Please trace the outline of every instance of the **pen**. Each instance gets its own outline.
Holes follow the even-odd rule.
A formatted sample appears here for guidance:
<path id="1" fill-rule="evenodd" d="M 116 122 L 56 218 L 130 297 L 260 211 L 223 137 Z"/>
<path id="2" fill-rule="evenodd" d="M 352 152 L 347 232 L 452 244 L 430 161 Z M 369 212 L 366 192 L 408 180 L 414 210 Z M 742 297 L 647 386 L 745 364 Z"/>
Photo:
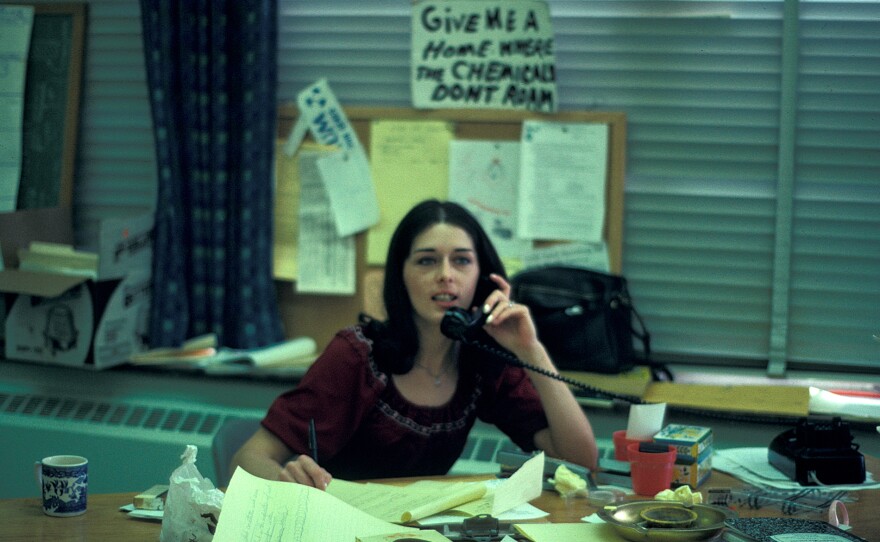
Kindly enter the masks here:
<path id="1" fill-rule="evenodd" d="M 318 461 L 318 451 L 316 431 L 314 418 L 311 418 L 309 424 L 309 446 L 313 460 L 317 463 Z"/>

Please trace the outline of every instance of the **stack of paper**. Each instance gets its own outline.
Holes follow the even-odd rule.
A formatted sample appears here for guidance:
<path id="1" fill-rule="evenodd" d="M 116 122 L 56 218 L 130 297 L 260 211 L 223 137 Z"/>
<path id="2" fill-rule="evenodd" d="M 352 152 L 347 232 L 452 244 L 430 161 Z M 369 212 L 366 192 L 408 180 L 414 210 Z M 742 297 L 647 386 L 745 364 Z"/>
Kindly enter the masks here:
<path id="1" fill-rule="evenodd" d="M 715 450 L 712 461 L 713 469 L 725 472 L 743 481 L 752 486 L 760 488 L 770 488 L 786 490 L 799 490 L 804 488 L 798 482 L 793 480 L 769 463 L 767 448 L 756 447 L 754 448 L 738 448 Z M 845 490 L 871 489 L 880 488 L 880 484 L 874 480 L 870 472 L 866 472 L 866 481 L 861 484 L 822 486 L 826 489 Z"/>
<path id="2" fill-rule="evenodd" d="M 332 481 L 326 492 L 298 484 L 263 480 L 249 474 L 241 468 L 237 469 L 229 483 L 215 537 L 215 542 L 262 540 L 292 541 L 311 540 L 350 542 L 356 538 L 416 531 L 400 524 L 413 522 L 456 507 L 466 515 L 486 513 L 499 514 L 532 500 L 541 494 L 542 486 L 544 455 L 538 454 L 492 492 L 492 499 L 483 501 L 490 493 L 485 482 L 421 481 L 405 486 L 348 482 L 340 480 Z"/>
<path id="3" fill-rule="evenodd" d="M 98 257 L 97 253 L 81 251 L 77 251 L 71 245 L 43 242 L 31 242 L 29 248 L 18 249 L 19 268 L 23 270 L 85 277 L 95 280 L 98 274 Z"/>

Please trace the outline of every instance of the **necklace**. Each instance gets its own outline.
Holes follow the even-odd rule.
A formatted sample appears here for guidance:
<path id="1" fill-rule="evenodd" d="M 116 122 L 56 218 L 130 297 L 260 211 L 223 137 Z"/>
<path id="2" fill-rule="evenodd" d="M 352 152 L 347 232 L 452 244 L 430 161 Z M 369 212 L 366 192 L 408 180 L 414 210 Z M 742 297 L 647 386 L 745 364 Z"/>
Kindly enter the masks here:
<path id="1" fill-rule="evenodd" d="M 417 362 L 414 366 L 423 370 L 433 379 L 433 383 L 435 387 L 439 387 L 443 383 L 443 378 L 447 375 L 449 370 L 448 367 L 444 367 L 444 368 L 440 373 L 436 374 L 429 369 L 425 366 Z"/>

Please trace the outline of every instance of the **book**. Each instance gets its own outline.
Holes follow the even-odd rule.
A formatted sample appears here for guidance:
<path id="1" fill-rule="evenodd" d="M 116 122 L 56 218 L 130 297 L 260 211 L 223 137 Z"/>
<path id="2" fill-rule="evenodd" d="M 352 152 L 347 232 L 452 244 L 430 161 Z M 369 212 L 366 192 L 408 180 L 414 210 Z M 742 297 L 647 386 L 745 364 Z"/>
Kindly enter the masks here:
<path id="1" fill-rule="evenodd" d="M 78 251 L 71 245 L 43 242 L 31 242 L 28 248 L 18 249 L 19 269 L 23 270 L 85 277 L 96 281 L 98 274 L 98 253 Z"/>

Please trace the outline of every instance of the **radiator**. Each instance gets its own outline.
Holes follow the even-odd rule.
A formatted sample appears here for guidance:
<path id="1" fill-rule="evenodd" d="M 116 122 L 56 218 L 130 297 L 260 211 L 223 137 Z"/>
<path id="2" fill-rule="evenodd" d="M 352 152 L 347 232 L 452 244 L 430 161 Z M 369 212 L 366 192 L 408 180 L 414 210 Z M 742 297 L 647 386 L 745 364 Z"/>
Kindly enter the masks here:
<path id="1" fill-rule="evenodd" d="M 168 483 L 170 474 L 180 463 L 180 457 L 188 443 L 198 447 L 196 466 L 202 475 L 218 485 L 226 485 L 226 463 L 230 457 L 229 442 L 241 443 L 241 436 L 228 434 L 233 426 L 238 432 L 243 425 L 253 432 L 263 411 L 217 408 L 205 405 L 153 403 L 147 400 L 108 400 L 60 395 L 41 395 L 0 391 L 0 498 L 38 496 L 34 473 L 34 462 L 49 455 L 72 454 L 86 456 L 89 461 L 89 492 L 104 493 L 142 491 L 155 484 Z"/>
<path id="2" fill-rule="evenodd" d="M 34 462 L 49 455 L 66 454 L 82 455 L 89 459 L 89 492 L 108 493 L 142 491 L 156 484 L 167 483 L 170 475 L 180 463 L 180 456 L 188 443 L 198 447 L 197 466 L 201 474 L 219 487 L 228 484 L 227 466 L 233 451 L 255 430 L 264 410 L 235 409 L 180 402 L 173 403 L 145 400 L 109 400 L 60 395 L 45 395 L 0 391 L 0 498 L 12 498 L 38 495 L 34 474 Z M 516 446 L 495 427 L 478 422 L 472 431 L 461 457 L 451 469 L 451 474 L 497 473 L 499 467 L 496 459 L 498 452 L 516 450 Z M 614 456 L 610 438 L 599 441 L 600 456 Z"/>

